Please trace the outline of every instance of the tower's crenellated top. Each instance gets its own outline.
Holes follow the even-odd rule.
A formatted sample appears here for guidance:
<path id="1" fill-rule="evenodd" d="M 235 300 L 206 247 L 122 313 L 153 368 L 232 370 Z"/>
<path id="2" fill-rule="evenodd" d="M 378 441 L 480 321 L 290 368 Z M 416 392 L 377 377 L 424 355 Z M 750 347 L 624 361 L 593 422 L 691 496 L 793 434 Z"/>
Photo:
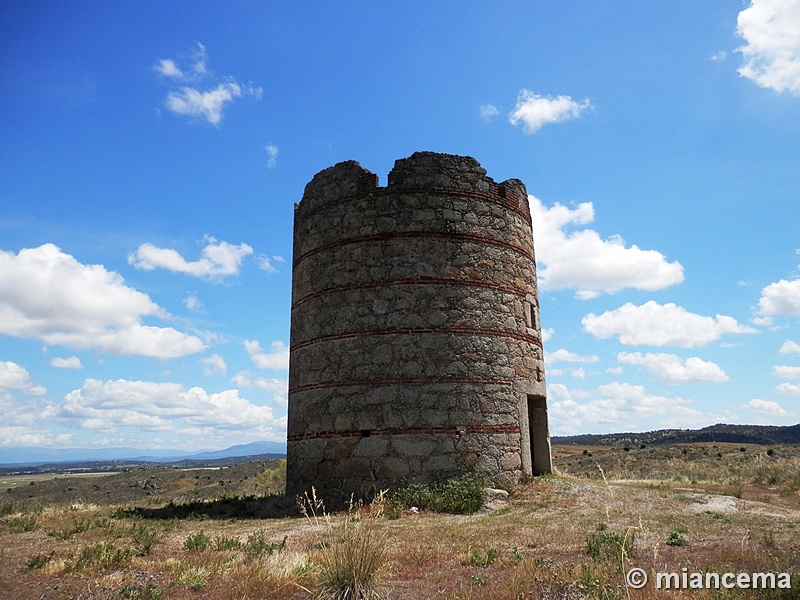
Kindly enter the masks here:
<path id="1" fill-rule="evenodd" d="M 349 198 L 363 196 L 374 192 L 406 190 L 416 192 L 443 190 L 473 194 L 492 199 L 528 216 L 529 210 L 525 185 L 517 178 L 498 183 L 486 175 L 486 170 L 472 157 L 432 152 L 415 152 L 411 157 L 396 160 L 394 167 L 388 175 L 388 184 L 385 188 L 378 185 L 378 176 L 363 167 L 355 160 L 341 162 L 316 174 L 306 187 L 301 202 L 296 205 L 296 210 L 312 211 L 331 202 L 340 202 Z"/>

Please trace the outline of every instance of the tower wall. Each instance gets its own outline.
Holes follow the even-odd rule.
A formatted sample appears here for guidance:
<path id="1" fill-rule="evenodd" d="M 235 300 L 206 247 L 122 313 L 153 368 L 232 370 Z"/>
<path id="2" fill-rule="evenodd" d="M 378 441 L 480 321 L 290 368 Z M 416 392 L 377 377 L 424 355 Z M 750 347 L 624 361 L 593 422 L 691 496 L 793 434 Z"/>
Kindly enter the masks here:
<path id="1" fill-rule="evenodd" d="M 417 153 L 396 162 L 385 187 L 378 187 L 378 177 L 351 160 L 319 172 L 308 185 L 295 211 L 287 463 L 287 494 L 296 495 L 314 486 L 319 494 L 333 502 L 412 482 L 428 482 L 475 472 L 512 481 L 551 469 L 531 221 L 524 183 L 514 179 L 496 184 L 473 158 L 431 153 Z"/>

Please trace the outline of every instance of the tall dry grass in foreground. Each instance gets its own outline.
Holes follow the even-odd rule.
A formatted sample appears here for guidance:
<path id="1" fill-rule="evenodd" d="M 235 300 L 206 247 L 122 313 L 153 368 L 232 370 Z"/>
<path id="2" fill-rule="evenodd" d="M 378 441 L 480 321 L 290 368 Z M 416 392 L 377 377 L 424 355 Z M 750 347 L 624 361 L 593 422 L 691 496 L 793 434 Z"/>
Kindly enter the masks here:
<path id="1" fill-rule="evenodd" d="M 316 495 L 316 491 L 313 487 L 310 496 L 306 491 L 300 510 L 312 526 L 318 550 L 316 557 L 318 596 L 321 600 L 383 600 L 388 598 L 387 571 L 387 533 L 381 526 L 387 501 L 383 491 L 365 508 L 362 502 L 351 499 L 346 515 L 335 523 L 325 509 L 323 502 Z"/>

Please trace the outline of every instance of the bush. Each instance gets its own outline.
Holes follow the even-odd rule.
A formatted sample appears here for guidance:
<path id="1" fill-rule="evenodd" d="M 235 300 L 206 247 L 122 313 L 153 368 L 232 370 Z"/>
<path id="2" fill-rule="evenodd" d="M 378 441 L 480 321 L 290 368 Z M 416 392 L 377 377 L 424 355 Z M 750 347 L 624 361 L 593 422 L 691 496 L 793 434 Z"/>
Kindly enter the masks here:
<path id="1" fill-rule="evenodd" d="M 202 551 L 206 550 L 211 542 L 211 537 L 202 530 L 200 531 L 189 535 L 184 541 L 183 546 L 185 550 L 192 551 Z"/>
<path id="2" fill-rule="evenodd" d="M 406 510 L 412 507 L 453 514 L 472 514 L 481 508 L 484 498 L 483 483 L 479 478 L 472 476 L 458 479 L 453 479 L 440 483 L 434 483 L 426 485 L 414 484 L 395 490 L 390 497 L 390 501 L 397 509 Z"/>
<path id="3" fill-rule="evenodd" d="M 129 564 L 131 559 L 130 553 L 130 549 L 119 548 L 113 543 L 100 542 L 91 544 L 83 548 L 71 564 L 71 568 L 75 570 L 88 569 L 86 568 L 109 569 L 118 568 Z"/>
<path id="4" fill-rule="evenodd" d="M 263 530 L 258 530 L 249 536 L 244 545 L 244 550 L 247 554 L 256 555 L 266 554 L 271 555 L 274 553 L 281 552 L 285 549 L 287 537 L 285 536 L 281 543 L 270 542 Z"/>
<path id="5" fill-rule="evenodd" d="M 378 520 L 382 517 L 386 502 L 382 491 L 369 506 L 366 515 L 362 515 L 363 503 L 351 501 L 347 514 L 340 523 L 334 524 L 312 487 L 311 497 L 306 493 L 300 508 L 304 515 L 315 528 L 319 550 L 318 597 L 323 600 L 384 600 L 387 596 L 383 577 L 387 564 L 387 542 L 385 532 L 378 529 Z"/>
<path id="6" fill-rule="evenodd" d="M 14 533 L 31 532 L 39 529 L 40 523 L 40 518 L 38 514 L 29 514 L 16 517 L 11 517 L 4 520 L 7 525 L 11 528 L 11 532 Z"/>
<path id="7" fill-rule="evenodd" d="M 590 535 L 587 539 L 586 546 L 586 552 L 594 562 L 606 562 L 622 566 L 625 560 L 629 559 L 635 556 L 635 534 L 632 529 L 624 533 L 612 530 L 603 530 Z"/>
<path id="8" fill-rule="evenodd" d="M 135 524 L 132 529 L 132 536 L 136 545 L 135 548 L 138 556 L 146 556 L 150 554 L 160 539 L 160 534 L 156 529 Z"/>
<path id="9" fill-rule="evenodd" d="M 49 564 L 55 554 L 52 552 L 49 554 L 38 554 L 27 561 L 25 567 L 25 571 L 29 572 L 40 569 L 44 567 Z"/>

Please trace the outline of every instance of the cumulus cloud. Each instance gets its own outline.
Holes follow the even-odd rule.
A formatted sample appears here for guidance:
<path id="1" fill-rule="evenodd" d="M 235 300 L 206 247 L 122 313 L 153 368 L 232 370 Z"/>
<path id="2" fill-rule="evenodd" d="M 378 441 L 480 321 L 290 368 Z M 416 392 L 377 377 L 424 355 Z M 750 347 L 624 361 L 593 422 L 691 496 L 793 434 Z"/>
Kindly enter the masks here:
<path id="1" fill-rule="evenodd" d="M 289 366 L 289 348 L 281 341 L 273 341 L 271 345 L 271 352 L 266 352 L 261 348 L 259 340 L 251 340 L 249 341 L 244 341 L 243 345 L 250 356 L 253 363 L 256 367 L 261 369 L 282 370 L 288 370 Z"/>
<path id="2" fill-rule="evenodd" d="M 754 399 L 744 405 L 743 406 L 752 410 L 769 414 L 775 416 L 788 416 L 791 414 L 781 407 L 777 402 L 771 401 L 767 401 L 760 399 Z"/>
<path id="3" fill-rule="evenodd" d="M 120 275 L 99 265 L 84 265 L 51 243 L 35 248 L 21 250 L 18 254 L 0 251 L 0 333 L 16 337 L 37 339 L 48 345 L 59 345 L 83 349 L 95 349 L 117 355 L 144 356 L 165 359 L 183 356 L 201 351 L 207 346 L 198 338 L 178 331 L 171 327 L 159 327 L 141 324 L 144 317 L 169 318 L 168 314 L 145 294 L 127 286 Z"/>
<path id="4" fill-rule="evenodd" d="M 800 385 L 796 384 L 783 383 L 776 386 L 776 390 L 781 393 L 796 395 L 800 395 Z"/>
<path id="5" fill-rule="evenodd" d="M 674 346 L 684 348 L 690 348 L 702 346 L 718 339 L 725 334 L 756 333 L 755 329 L 740 324 L 730 316 L 718 315 L 711 317 L 691 313 L 673 303 L 662 305 L 654 301 L 649 301 L 639 307 L 629 302 L 619 308 L 599 315 L 590 314 L 583 318 L 581 322 L 585 331 L 600 339 L 607 339 L 617 335 L 621 344 L 630 345 Z"/>
<path id="6" fill-rule="evenodd" d="M 272 400 L 273 404 L 277 406 L 288 406 L 288 379 L 282 378 L 276 378 L 254 377 L 249 371 L 241 371 L 230 379 L 236 386 L 247 388 L 255 388 L 273 393 Z"/>
<path id="7" fill-rule="evenodd" d="M 224 358 L 218 354 L 214 354 L 210 356 L 200 360 L 200 362 L 203 367 L 204 374 L 208 376 L 225 376 L 227 371 L 227 364 Z"/>
<path id="8" fill-rule="evenodd" d="M 728 382 L 729 378 L 717 364 L 694 357 L 683 359 L 674 354 L 658 353 L 634 353 L 622 352 L 617 354 L 617 361 L 623 364 L 640 365 L 645 367 L 662 380 L 674 384 L 705 381 L 710 382 Z"/>
<path id="9" fill-rule="evenodd" d="M 793 353 L 800 354 L 800 344 L 794 341 L 786 340 L 778 351 L 782 355 Z"/>
<path id="10" fill-rule="evenodd" d="M 77 421 L 82 428 L 112 433 L 122 427 L 132 427 L 147 431 L 174 431 L 180 427 L 248 430 L 252 428 L 275 426 L 276 421 L 270 407 L 257 405 L 239 396 L 238 390 L 233 389 L 215 393 L 209 393 L 201 387 L 186 389 L 180 384 L 122 380 L 106 381 L 87 379 L 80 389 L 72 390 L 58 407 L 58 418 Z"/>
<path id="11" fill-rule="evenodd" d="M 523 89 L 519 93 L 516 106 L 509 116 L 509 122 L 514 125 L 521 124 L 527 134 L 535 134 L 544 124 L 558 123 L 578 118 L 582 112 L 593 107 L 588 98 L 578 103 L 570 97 L 562 95 L 555 98 L 547 96 L 538 95 L 527 89 Z"/>
<path id="12" fill-rule="evenodd" d="M 766 286 L 762 290 L 759 302 L 759 308 L 761 314 L 769 317 L 774 316 L 800 316 L 800 279 L 796 279 L 789 281 L 781 279 L 777 282 Z"/>
<path id="13" fill-rule="evenodd" d="M 149 243 L 142 244 L 135 253 L 128 254 L 128 262 L 136 268 L 144 270 L 151 270 L 162 268 L 175 272 L 189 275 L 208 280 L 218 280 L 224 277 L 238 275 L 243 258 L 252 254 L 254 250 L 246 244 L 233 245 L 223 241 L 219 242 L 213 237 L 207 236 L 204 240 L 206 246 L 201 250 L 202 258 L 196 261 L 188 261 L 174 249 L 159 248 Z"/>
<path id="14" fill-rule="evenodd" d="M 12 361 L 0 361 L 0 394 L 18 390 L 27 396 L 40 396 L 46 394 L 46 389 L 32 382 L 28 371 L 23 367 Z"/>
<path id="15" fill-rule="evenodd" d="M 187 69 L 182 69 L 174 59 L 159 59 L 153 68 L 170 82 L 191 83 L 196 87 L 185 85 L 168 92 L 165 104 L 172 113 L 203 120 L 218 128 L 222 120 L 224 108 L 238 97 L 253 96 L 260 100 L 262 93 L 261 88 L 241 84 L 231 77 L 227 77 L 205 89 L 198 89 L 197 85 L 212 75 L 207 68 L 208 59 L 205 47 L 200 42 L 190 56 L 191 66 Z"/>
<path id="16" fill-rule="evenodd" d="M 554 352 L 550 353 L 549 352 L 545 353 L 545 361 L 548 363 L 566 362 L 581 363 L 591 363 L 598 362 L 599 359 L 596 355 L 584 356 L 571 352 L 565 349 L 559 349 Z"/>
<path id="17" fill-rule="evenodd" d="M 713 417 L 689 406 L 690 401 L 679 397 L 668 397 L 649 394 L 644 387 L 625 383 L 614 382 L 599 387 L 589 392 L 573 390 L 562 384 L 552 384 L 548 386 L 549 410 L 554 431 L 560 434 L 566 434 L 596 430 L 600 425 L 604 429 L 611 429 L 629 428 L 632 421 L 641 424 L 649 419 L 654 419 L 654 427 L 683 427 L 707 424 Z"/>
<path id="18" fill-rule="evenodd" d="M 746 44 L 736 50 L 743 55 L 743 66 L 737 71 L 743 76 L 753 81 L 759 86 L 780 92 L 787 91 L 800 95 L 800 14 L 800 0 L 752 0 L 749 6 L 739 13 L 737 21 L 737 35 L 745 40 Z"/>
<path id="19" fill-rule="evenodd" d="M 73 369 L 81 369 L 82 365 L 80 359 L 75 356 L 65 358 L 55 357 L 50 360 L 50 365 L 56 368 Z"/>
<path id="20" fill-rule="evenodd" d="M 800 367 L 792 366 L 773 366 L 772 375 L 776 377 L 788 379 L 796 379 L 800 378 Z"/>
<path id="21" fill-rule="evenodd" d="M 529 195 L 534 237 L 539 268 L 538 279 L 543 290 L 577 289 L 579 298 L 586 299 L 596 296 L 600 292 L 613 293 L 626 288 L 631 288 L 648 291 L 658 290 L 681 282 L 684 278 L 682 265 L 677 262 L 668 262 L 660 252 L 653 250 L 643 250 L 635 245 L 627 246 L 622 238 L 617 235 L 604 239 L 594 230 L 585 228 L 568 233 L 564 230 L 569 226 L 585 225 L 594 221 L 594 209 L 592 203 L 583 203 L 572 209 L 557 203 L 549 208 L 534 196 Z"/>

